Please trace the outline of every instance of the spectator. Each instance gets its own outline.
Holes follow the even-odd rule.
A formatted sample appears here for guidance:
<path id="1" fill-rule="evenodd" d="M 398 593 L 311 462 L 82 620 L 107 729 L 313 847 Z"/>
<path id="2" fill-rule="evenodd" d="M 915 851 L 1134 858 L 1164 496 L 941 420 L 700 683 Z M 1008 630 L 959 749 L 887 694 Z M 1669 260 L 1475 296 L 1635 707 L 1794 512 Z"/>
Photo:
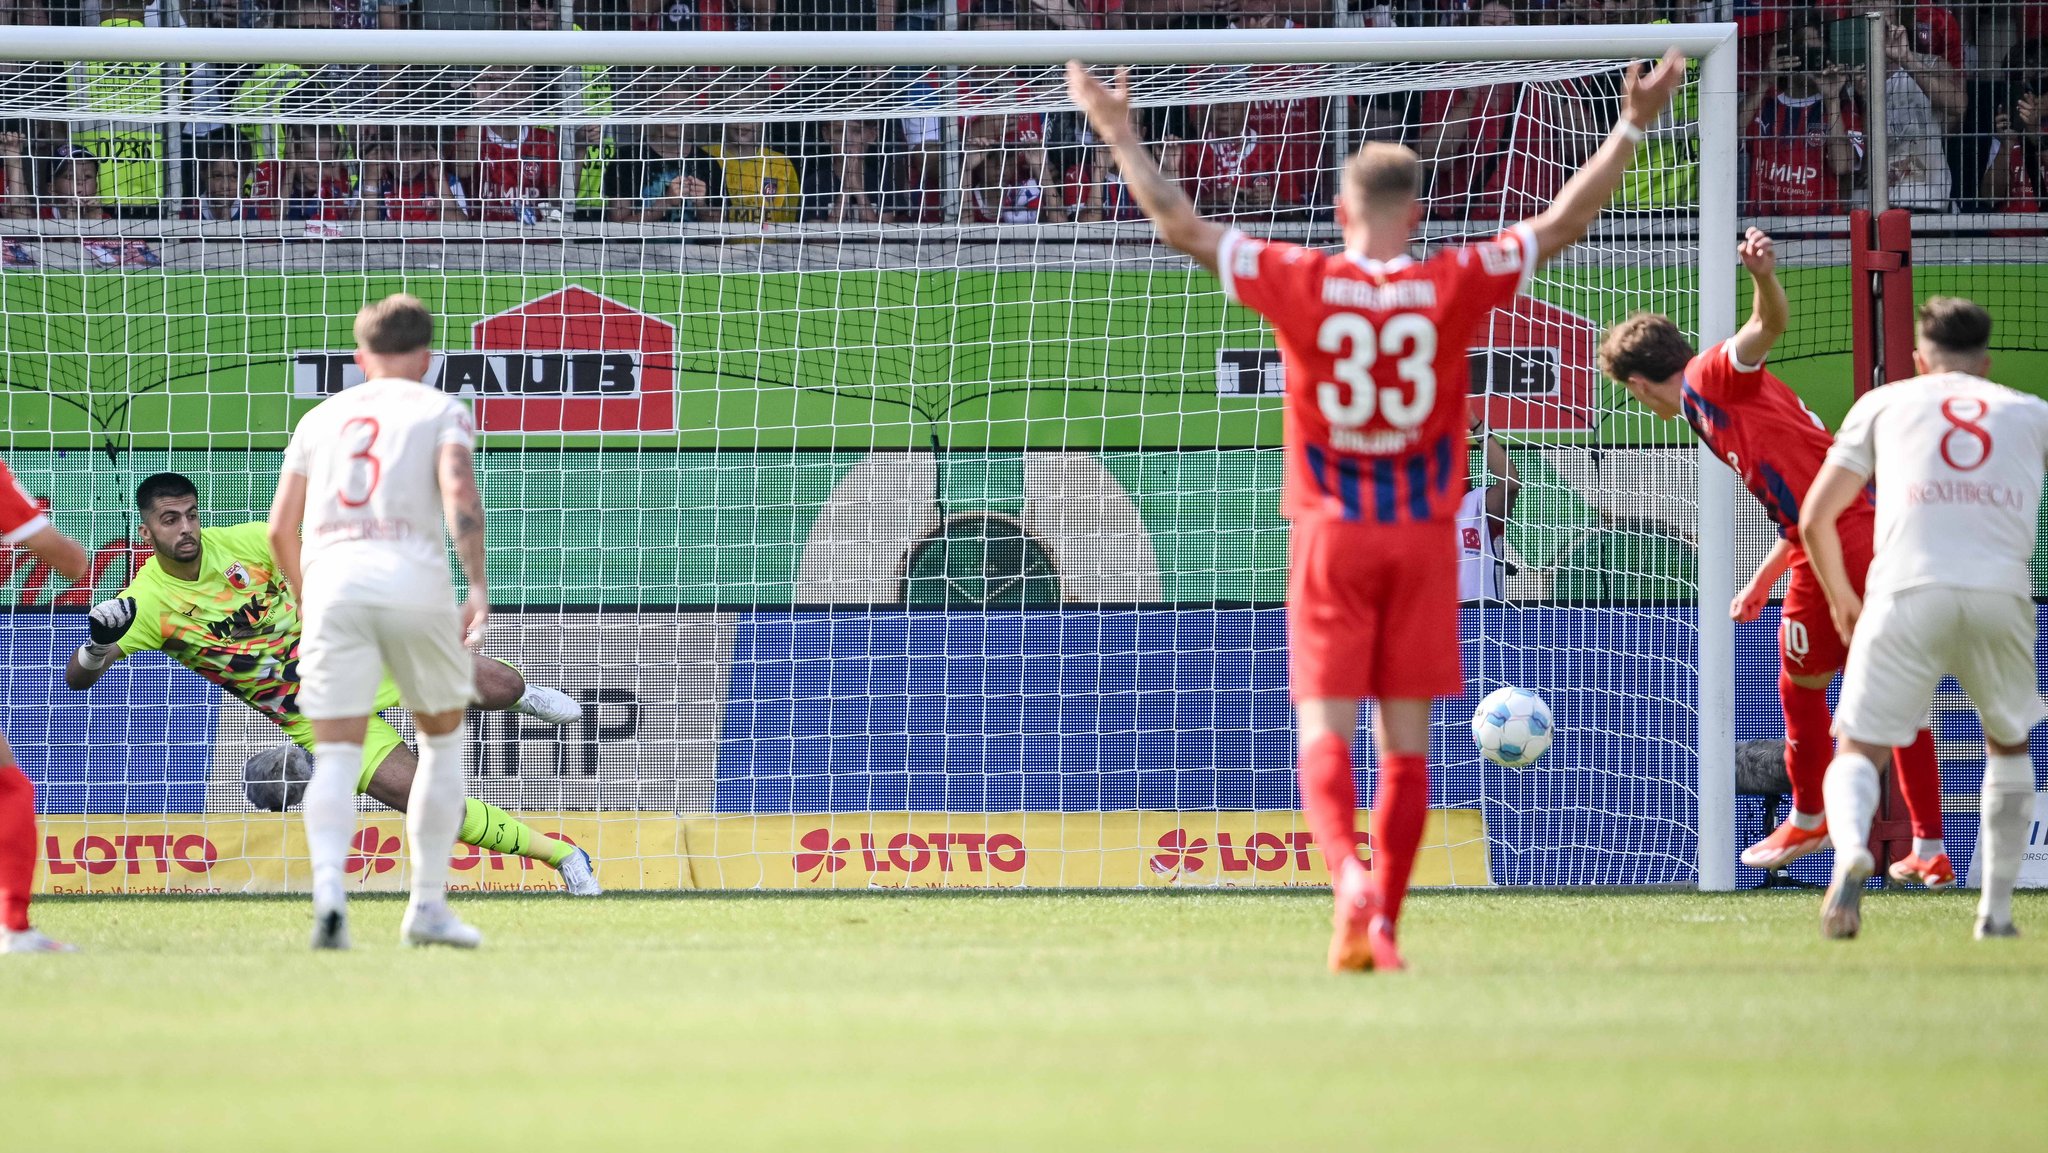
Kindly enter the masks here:
<path id="1" fill-rule="evenodd" d="M 1492 478 L 1493 483 L 1469 488 L 1456 514 L 1460 548 L 1459 575 L 1459 600 L 1464 601 L 1498 601 L 1505 598 L 1505 579 L 1509 571 L 1505 557 L 1504 532 L 1518 500 L 1521 484 L 1517 470 L 1504 446 L 1476 419 L 1471 426 L 1471 437 L 1483 443 L 1485 468 L 1472 476 Z"/>
<path id="2" fill-rule="evenodd" d="M 1248 122 L 1249 106 L 1241 102 L 1207 106 L 1196 113 L 1199 138 L 1184 145 L 1183 180 L 1202 215 L 1268 217 L 1298 209 L 1302 203 L 1298 174 L 1285 169 L 1283 141 L 1253 131 Z"/>
<path id="3" fill-rule="evenodd" d="M 1850 100 L 1846 71 L 1829 57 L 1822 24 L 1807 18 L 1787 28 L 1764 70 L 1754 76 L 1737 119 L 1744 127 L 1748 211 L 1766 215 L 1829 214 L 1846 209 L 1846 185 L 1860 163 L 1860 120 Z"/>
<path id="4" fill-rule="evenodd" d="M 1936 211 L 1948 211 L 1953 188 L 1944 136 L 1961 125 L 1967 99 L 1959 77 L 1963 44 L 1953 16 L 1944 9 L 1923 5 L 1895 9 L 1888 0 L 1877 0 L 1872 8 L 1887 15 L 1885 111 L 1886 115 L 1889 201 L 1894 206 Z"/>
<path id="5" fill-rule="evenodd" d="M 719 176 L 716 162 L 685 140 L 680 122 L 668 122 L 644 126 L 639 144 L 622 152 L 605 169 L 604 186 L 608 219 L 615 223 L 653 223 L 690 221 L 698 218 L 698 208 Z"/>
<path id="6" fill-rule="evenodd" d="M 494 66 L 481 69 L 473 86 L 474 106 L 480 114 L 497 118 L 483 125 L 466 126 L 457 133 L 456 150 L 466 171 L 461 178 L 474 198 L 469 215 L 482 221 L 532 223 L 560 213 L 553 205 L 562 193 L 557 138 L 554 130 L 520 123 L 534 94 L 533 80 L 520 69 Z"/>
<path id="7" fill-rule="evenodd" d="M 964 149 L 961 172 L 963 214 L 982 222 L 1066 221 L 1065 203 L 1058 189 L 1046 189 L 1047 159 L 1046 119 L 1042 113 L 969 114 L 961 126 Z M 966 105 L 1006 102 L 1031 92 L 1024 78 L 1009 68 L 966 68 L 961 77 L 960 100 Z M 1012 31 L 1018 26 L 1010 12 L 993 9 L 977 15 L 973 28 L 984 31 Z"/>
<path id="8" fill-rule="evenodd" d="M 1322 134 L 1323 104 L 1321 100 L 1253 98 L 1247 118 L 1250 129 L 1262 139 L 1276 143 L 1280 150 L 1280 169 L 1290 177 L 1299 190 L 1301 203 L 1306 204 L 1317 199 L 1317 180 L 1323 168 Z M 1229 24 L 1232 29 L 1291 29 L 1304 26 L 1290 11 L 1297 0 L 1241 0 L 1242 8 Z M 1274 67 L 1255 69 L 1257 75 L 1276 76 L 1280 74 Z"/>
<path id="9" fill-rule="evenodd" d="M 797 220 L 802 191 L 797 169 L 787 155 L 762 145 L 762 124 L 755 122 L 736 122 L 725 125 L 721 142 L 703 147 L 702 151 L 716 163 L 717 183 L 707 182 L 705 202 L 699 208 L 700 220 L 742 223 L 788 223 Z"/>
<path id="10" fill-rule="evenodd" d="M 362 209 L 339 139 L 327 129 L 295 124 L 288 129 L 285 159 L 258 164 L 251 195 L 262 203 L 270 218 L 316 223 L 337 224 L 358 219 Z"/>
<path id="11" fill-rule="evenodd" d="M 44 219 L 83 222 L 112 219 L 115 215 L 100 199 L 100 159 L 88 149 L 73 146 L 65 149 L 54 162 L 49 173 L 40 216 Z"/>
<path id="12" fill-rule="evenodd" d="M 32 163 L 29 158 L 27 134 L 17 130 L 0 130 L 0 219 L 16 219 L 34 216 L 33 184 L 30 175 Z"/>
<path id="13" fill-rule="evenodd" d="M 398 131 L 396 143 L 378 163 L 365 165 L 364 218 L 369 221 L 427 223 L 466 219 L 466 191 L 454 165 L 446 163 L 447 134 L 438 127 L 405 126 Z"/>
<path id="14" fill-rule="evenodd" d="M 186 219 L 202 221 L 249 221 L 274 219 L 271 204 L 247 194 L 247 171 L 238 150 L 230 143 L 213 145 L 195 161 L 198 183 L 182 214 Z"/>
<path id="15" fill-rule="evenodd" d="M 2044 184 L 2048 184 L 2048 150 L 2044 148 L 2043 126 L 2048 117 L 2048 41 L 2034 40 L 2015 45 L 2008 55 L 2008 65 L 2004 79 L 1984 93 L 1992 108 L 1992 139 L 1987 150 L 1982 179 L 1982 195 L 1988 210 L 1998 212 L 2033 212 L 2042 210 Z"/>

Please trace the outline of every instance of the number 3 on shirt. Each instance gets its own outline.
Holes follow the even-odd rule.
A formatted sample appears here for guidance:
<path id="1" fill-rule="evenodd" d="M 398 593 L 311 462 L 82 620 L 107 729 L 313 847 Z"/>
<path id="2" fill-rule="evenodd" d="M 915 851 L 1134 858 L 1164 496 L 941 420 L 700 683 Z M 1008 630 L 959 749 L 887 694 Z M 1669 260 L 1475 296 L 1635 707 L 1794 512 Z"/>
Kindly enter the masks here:
<path id="1" fill-rule="evenodd" d="M 1355 313 L 1334 313 L 1318 329 L 1318 349 L 1335 357 L 1334 371 L 1337 381 L 1318 385 L 1318 404 L 1325 418 L 1335 427 L 1356 428 L 1371 421 L 1377 410 L 1395 429 L 1411 429 L 1422 423 L 1434 408 L 1437 386 L 1433 363 L 1437 348 L 1437 331 L 1427 316 L 1411 313 L 1393 315 L 1376 335 L 1372 322 Z M 1375 389 L 1370 371 L 1381 353 L 1399 357 L 1396 374 L 1411 387 L 1411 395 L 1405 401 L 1397 388 Z M 1343 403 L 1338 383 L 1349 386 L 1350 400 Z"/>
<path id="2" fill-rule="evenodd" d="M 359 508 L 367 505 L 381 480 L 381 463 L 372 451 L 381 432 L 378 420 L 368 417 L 355 417 L 343 423 L 341 435 L 348 465 L 339 488 L 338 500 L 344 507 Z"/>

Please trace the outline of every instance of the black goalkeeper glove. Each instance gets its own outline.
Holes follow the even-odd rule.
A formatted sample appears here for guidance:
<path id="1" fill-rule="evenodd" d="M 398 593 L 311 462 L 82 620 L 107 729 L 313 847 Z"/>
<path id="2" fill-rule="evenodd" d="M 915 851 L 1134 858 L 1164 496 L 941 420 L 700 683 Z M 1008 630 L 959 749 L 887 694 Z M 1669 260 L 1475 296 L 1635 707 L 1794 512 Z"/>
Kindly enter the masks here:
<path id="1" fill-rule="evenodd" d="M 80 661 L 85 667 L 95 669 L 104 667 L 113 657 L 116 644 L 132 628 L 137 612 L 137 601 L 131 597 L 118 597 L 94 605 L 89 614 L 90 642 L 80 650 Z"/>

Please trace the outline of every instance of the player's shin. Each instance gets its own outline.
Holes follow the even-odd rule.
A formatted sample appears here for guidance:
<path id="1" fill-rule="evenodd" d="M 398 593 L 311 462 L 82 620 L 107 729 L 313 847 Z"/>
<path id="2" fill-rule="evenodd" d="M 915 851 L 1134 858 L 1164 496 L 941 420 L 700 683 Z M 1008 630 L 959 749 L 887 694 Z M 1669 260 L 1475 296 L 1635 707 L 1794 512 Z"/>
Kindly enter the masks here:
<path id="1" fill-rule="evenodd" d="M 1979 917 L 1997 928 L 2012 924 L 2012 894 L 2025 853 L 2035 800 L 2034 777 L 2030 755 L 2022 752 L 2015 754 L 1992 754 L 1988 760 L 1981 792 L 1981 850 L 1983 857 Z"/>
<path id="2" fill-rule="evenodd" d="M 354 743 L 318 742 L 315 747 L 315 768 L 303 798 L 303 817 L 313 874 L 313 895 L 316 912 L 339 910 L 346 902 L 344 871 L 350 840 L 356 825 L 355 787 L 362 773 L 363 745 Z"/>
<path id="3" fill-rule="evenodd" d="M 33 784 L 15 763 L 0 760 L 0 930 L 25 933 L 30 927 L 28 913 L 38 849 L 35 821 Z"/>
<path id="4" fill-rule="evenodd" d="M 465 801 L 464 813 L 456 839 L 460 842 L 490 851 L 530 858 L 556 868 L 575 851 L 574 846 L 534 830 L 503 809 L 474 798 Z"/>
<path id="5" fill-rule="evenodd" d="M 448 733 L 420 736 L 420 763 L 411 790 L 406 818 L 412 868 L 411 902 L 415 907 L 437 905 L 444 900 L 451 853 L 465 816 L 463 767 L 464 727 L 460 724 Z"/>
<path id="6" fill-rule="evenodd" d="M 1334 882 L 1343 860 L 1356 858 L 1356 790 L 1350 743 L 1335 732 L 1320 733 L 1299 752 L 1299 781 L 1307 821 Z"/>
<path id="7" fill-rule="evenodd" d="M 1373 850 L 1371 868 L 1379 888 L 1383 909 L 1389 919 L 1397 922 L 1408 886 L 1426 817 L 1429 788 L 1427 760 L 1423 754 L 1385 754 L 1379 766 L 1378 796 L 1372 814 Z"/>
<path id="8" fill-rule="evenodd" d="M 1795 827 L 1809 830 L 1819 827 L 1824 804 L 1823 785 L 1835 749 L 1830 730 L 1832 723 L 1825 687 L 1800 686 L 1789 674 L 1780 671 L 1779 688 L 1786 727 L 1786 770 L 1791 786 L 1794 812 L 1791 817 Z"/>
<path id="9" fill-rule="evenodd" d="M 1838 856 L 1849 853 L 1867 853 L 1868 834 L 1880 798 L 1880 781 L 1874 762 L 1861 752 L 1846 750 L 1837 756 L 1827 770 L 1824 791 L 1829 830 Z"/>
<path id="10" fill-rule="evenodd" d="M 1934 737 L 1931 729 L 1922 728 L 1912 743 L 1895 749 L 1893 763 L 1899 789 L 1907 807 L 1913 834 L 1915 855 L 1928 860 L 1944 853 L 1940 773 Z"/>

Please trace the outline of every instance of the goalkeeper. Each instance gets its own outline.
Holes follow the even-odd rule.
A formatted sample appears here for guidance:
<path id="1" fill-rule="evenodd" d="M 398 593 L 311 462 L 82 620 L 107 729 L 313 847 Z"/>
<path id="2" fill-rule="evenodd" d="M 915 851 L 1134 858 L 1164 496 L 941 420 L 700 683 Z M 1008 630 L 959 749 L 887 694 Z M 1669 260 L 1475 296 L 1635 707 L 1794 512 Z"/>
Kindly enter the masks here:
<path id="1" fill-rule="evenodd" d="M 182 474 L 160 473 L 144 479 L 136 493 L 141 536 L 155 554 L 117 596 L 91 609 L 89 642 L 73 653 L 64 675 L 73 690 L 90 689 L 113 662 L 146 650 L 158 650 L 249 704 L 310 753 L 313 727 L 296 709 L 302 623 L 298 605 L 273 563 L 264 521 L 214 528 L 201 528 L 196 487 Z M 569 893 L 590 896 L 600 893 L 591 860 L 583 850 L 533 830 L 502 809 L 470 797 L 459 837 L 461 843 L 538 860 L 559 871 Z M 581 719 L 581 706 L 559 691 L 529 684 L 507 663 L 476 656 L 477 707 L 523 713 L 560 726 Z M 405 811 L 418 759 L 386 721 L 372 716 L 364 749 L 364 771 L 356 790 L 397 811 Z M 387 676 L 376 701 L 380 710 L 398 705 L 397 689 Z"/>

